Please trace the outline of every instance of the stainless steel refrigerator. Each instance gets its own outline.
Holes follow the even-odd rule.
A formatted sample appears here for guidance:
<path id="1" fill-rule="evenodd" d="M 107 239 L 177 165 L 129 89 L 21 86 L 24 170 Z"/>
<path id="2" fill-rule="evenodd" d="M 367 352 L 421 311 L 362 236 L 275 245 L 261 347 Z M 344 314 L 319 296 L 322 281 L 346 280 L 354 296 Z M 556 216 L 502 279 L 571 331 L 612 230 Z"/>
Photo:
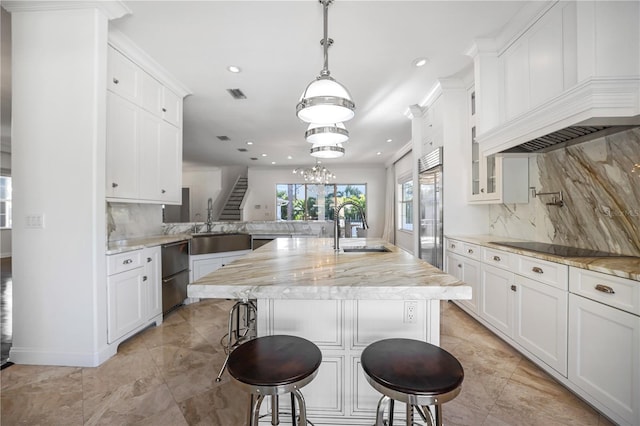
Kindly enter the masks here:
<path id="1" fill-rule="evenodd" d="M 420 213 L 420 258 L 441 269 L 443 268 L 443 198 L 443 184 L 442 180 L 443 162 L 443 149 L 441 147 L 422 157 L 419 161 L 419 177 L 420 189 L 419 193 Z"/>

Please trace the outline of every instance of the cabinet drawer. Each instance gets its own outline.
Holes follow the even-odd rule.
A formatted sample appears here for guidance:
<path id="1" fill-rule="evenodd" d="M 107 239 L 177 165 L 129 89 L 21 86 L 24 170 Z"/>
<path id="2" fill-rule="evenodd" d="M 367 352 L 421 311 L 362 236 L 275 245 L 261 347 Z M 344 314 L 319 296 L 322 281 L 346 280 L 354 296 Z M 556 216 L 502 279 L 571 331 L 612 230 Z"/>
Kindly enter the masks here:
<path id="1" fill-rule="evenodd" d="M 523 276 L 528 277 L 540 282 L 545 283 L 558 288 L 566 290 L 568 289 L 568 266 L 552 262 L 536 259 L 531 257 L 515 255 L 516 263 L 516 273 Z"/>
<path id="2" fill-rule="evenodd" d="M 583 269 L 571 267 L 569 272 L 570 280 L 570 292 L 577 294 L 636 315 L 640 315 L 640 282 L 630 280 L 615 276 Z"/>
<path id="3" fill-rule="evenodd" d="M 107 256 L 107 274 L 111 275 L 141 267 L 143 265 L 142 258 L 142 250 L 134 250 L 128 252 Z"/>
<path id="4" fill-rule="evenodd" d="M 477 245 L 469 243 L 463 243 L 462 255 L 468 257 L 479 260 L 481 259 L 481 255 L 482 251 L 481 247 Z"/>
<path id="5" fill-rule="evenodd" d="M 448 252 L 459 254 L 463 254 L 463 243 L 459 241 L 451 239 L 447 239 L 447 241 L 446 248 Z"/>
<path id="6" fill-rule="evenodd" d="M 485 263 L 490 264 L 503 269 L 510 270 L 512 266 L 513 259 L 513 255 L 510 253 L 502 251 L 484 247 L 482 250 L 482 261 Z"/>

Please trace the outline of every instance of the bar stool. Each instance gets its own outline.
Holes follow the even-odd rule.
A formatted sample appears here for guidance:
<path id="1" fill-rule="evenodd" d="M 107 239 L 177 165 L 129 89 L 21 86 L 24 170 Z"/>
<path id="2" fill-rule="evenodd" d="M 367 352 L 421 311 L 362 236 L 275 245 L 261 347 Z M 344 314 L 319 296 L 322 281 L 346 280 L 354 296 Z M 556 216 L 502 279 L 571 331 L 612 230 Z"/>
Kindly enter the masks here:
<path id="1" fill-rule="evenodd" d="M 221 339 L 221 345 L 223 346 L 226 356 L 222 366 L 215 380 L 216 382 L 220 382 L 223 373 L 227 365 L 231 352 L 241 344 L 256 337 L 256 329 L 257 309 L 253 300 L 244 299 L 236 302 L 229 312 L 228 329 L 228 334 Z M 227 336 L 227 343 L 222 343 L 223 338 Z"/>
<path id="2" fill-rule="evenodd" d="M 459 394 L 464 376 L 463 368 L 457 359 L 448 352 L 434 345 L 416 340 L 396 338 L 375 342 L 366 347 L 361 356 L 361 364 L 367 380 L 372 387 L 384 395 L 378 402 L 375 426 L 383 426 L 385 406 L 389 404 L 389 426 L 393 425 L 393 414 L 394 400 L 406 403 L 406 426 L 414 425 L 414 408 L 423 420 L 430 425 L 442 426 L 441 404 L 453 399 Z M 434 407 L 433 416 L 429 405 Z"/>
<path id="3" fill-rule="evenodd" d="M 227 369 L 234 383 L 250 393 L 250 407 L 247 417 L 247 426 L 258 426 L 260 407 L 265 396 L 271 395 L 271 425 L 279 425 L 279 394 L 291 393 L 291 413 L 292 425 L 296 425 L 296 413 L 295 400 L 297 400 L 299 409 L 298 426 L 306 426 L 306 405 L 300 389 L 312 381 L 317 374 L 322 358 L 320 350 L 314 343 L 299 337 L 284 335 L 276 335 L 257 338 L 243 344 L 237 348 L 230 354 Z"/>

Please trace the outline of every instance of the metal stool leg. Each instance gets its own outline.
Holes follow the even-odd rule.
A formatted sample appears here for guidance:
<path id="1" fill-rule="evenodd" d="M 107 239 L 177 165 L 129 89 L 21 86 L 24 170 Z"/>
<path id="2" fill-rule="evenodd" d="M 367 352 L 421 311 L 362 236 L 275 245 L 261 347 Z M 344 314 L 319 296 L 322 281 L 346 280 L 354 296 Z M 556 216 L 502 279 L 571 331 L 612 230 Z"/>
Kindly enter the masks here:
<path id="1" fill-rule="evenodd" d="M 406 425 L 409 426 L 413 426 L 414 414 L 413 405 L 409 404 L 411 403 L 406 403 Z"/>
<path id="2" fill-rule="evenodd" d="M 388 426 L 393 426 L 394 414 L 395 400 L 390 398 L 389 403 L 389 417 Z"/>
<path id="3" fill-rule="evenodd" d="M 220 382 L 223 373 L 228 363 L 229 357 L 232 351 L 240 344 L 242 339 L 248 335 L 248 339 L 255 338 L 255 322 L 257 319 L 257 311 L 255 306 L 251 301 L 243 300 L 235 303 L 229 313 L 226 353 L 226 357 L 220 370 L 215 380 L 216 382 Z M 241 328 L 240 323 L 240 309 L 244 307 L 245 311 L 244 320 L 244 328 Z M 244 330 L 244 334 L 241 334 L 241 330 Z M 234 332 L 234 322 L 236 326 Z"/>
<path id="4" fill-rule="evenodd" d="M 275 426 L 279 425 L 279 396 L 277 395 L 272 395 L 271 398 L 271 412 L 272 410 L 271 417 L 272 417 L 271 424 Z"/>
<path id="5" fill-rule="evenodd" d="M 385 426 L 384 423 L 384 416 L 385 406 L 389 404 L 388 403 L 392 399 L 387 396 L 382 396 L 379 401 L 377 405 L 376 419 L 375 426 Z"/>
<path id="6" fill-rule="evenodd" d="M 254 394 L 250 394 L 250 400 L 251 404 L 248 413 L 248 420 L 247 424 L 250 426 L 258 426 L 259 422 L 259 417 L 260 409 L 264 396 L 260 395 L 256 397 Z"/>
<path id="7" fill-rule="evenodd" d="M 291 403 L 291 407 L 292 425 L 295 426 L 296 422 L 296 416 L 295 401 L 295 397 L 294 393 L 290 393 Z"/>
<path id="8" fill-rule="evenodd" d="M 299 410 L 298 425 L 301 426 L 306 426 L 307 422 L 306 415 L 306 404 L 303 396 L 299 389 L 296 389 L 291 393 L 296 395 L 295 396 L 298 401 Z"/>

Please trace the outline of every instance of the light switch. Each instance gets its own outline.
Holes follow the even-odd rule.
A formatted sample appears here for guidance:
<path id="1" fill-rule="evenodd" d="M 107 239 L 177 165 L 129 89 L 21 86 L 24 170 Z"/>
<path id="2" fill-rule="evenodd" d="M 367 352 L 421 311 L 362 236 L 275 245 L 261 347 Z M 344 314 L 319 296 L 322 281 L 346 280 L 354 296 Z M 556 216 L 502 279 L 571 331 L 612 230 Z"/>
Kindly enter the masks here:
<path id="1" fill-rule="evenodd" d="M 34 214 L 30 214 L 25 216 L 25 228 L 30 229 L 43 229 L 44 227 L 44 214 L 42 213 L 36 213 Z"/>

